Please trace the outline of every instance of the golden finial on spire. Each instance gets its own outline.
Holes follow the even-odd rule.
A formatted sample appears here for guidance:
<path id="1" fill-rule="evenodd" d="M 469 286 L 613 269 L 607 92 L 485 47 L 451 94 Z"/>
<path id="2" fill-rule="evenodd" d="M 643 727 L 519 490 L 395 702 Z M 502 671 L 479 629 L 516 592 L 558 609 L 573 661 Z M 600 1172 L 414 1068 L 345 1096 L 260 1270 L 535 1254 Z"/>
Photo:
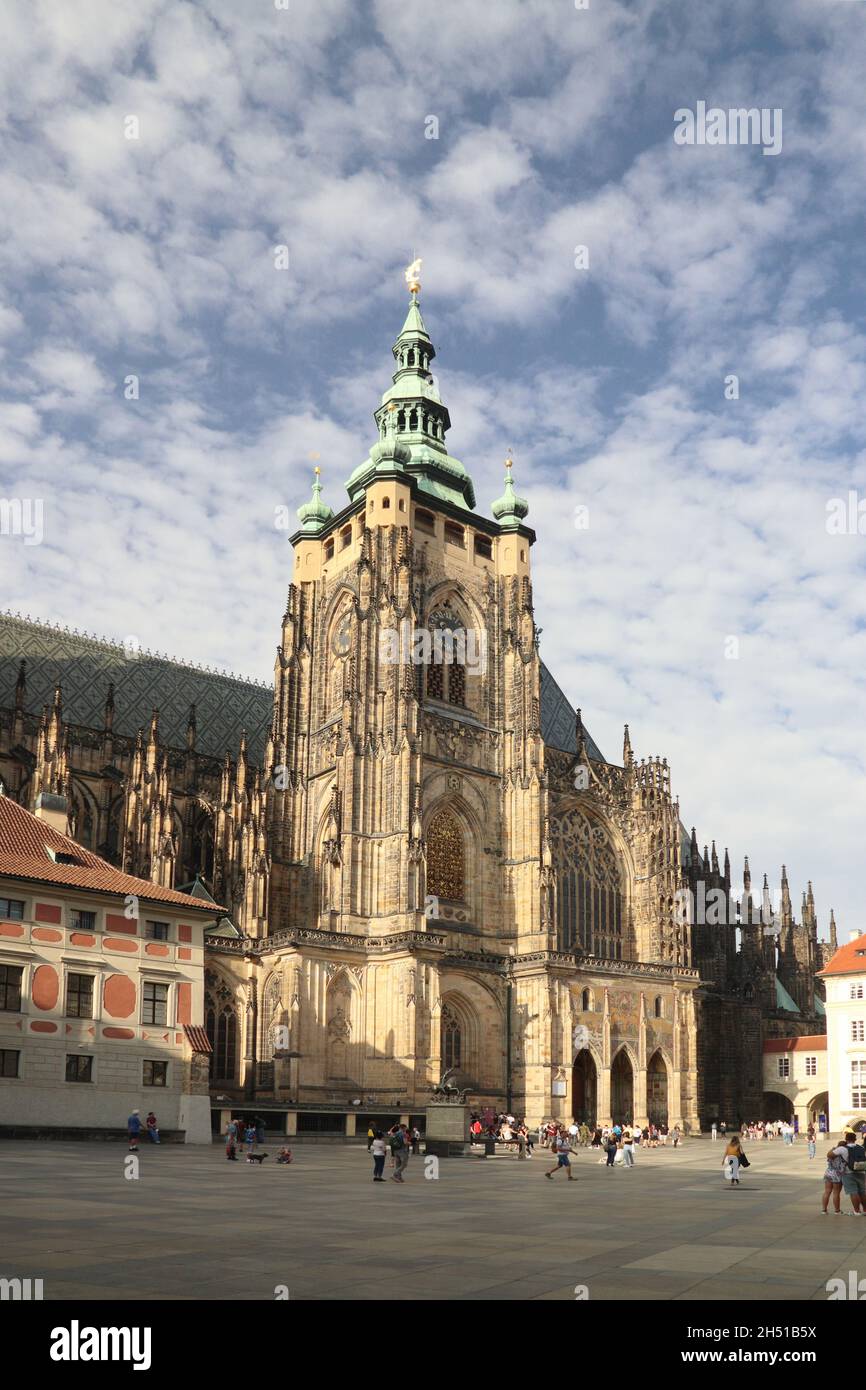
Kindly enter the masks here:
<path id="1" fill-rule="evenodd" d="M 411 264 L 405 269 L 404 276 L 405 280 L 410 293 L 415 294 L 420 293 L 421 288 L 420 277 L 422 262 L 422 258 L 415 258 Z"/>
<path id="2" fill-rule="evenodd" d="M 505 467 L 510 470 L 513 466 L 512 450 L 509 446 L 505 463 Z"/>

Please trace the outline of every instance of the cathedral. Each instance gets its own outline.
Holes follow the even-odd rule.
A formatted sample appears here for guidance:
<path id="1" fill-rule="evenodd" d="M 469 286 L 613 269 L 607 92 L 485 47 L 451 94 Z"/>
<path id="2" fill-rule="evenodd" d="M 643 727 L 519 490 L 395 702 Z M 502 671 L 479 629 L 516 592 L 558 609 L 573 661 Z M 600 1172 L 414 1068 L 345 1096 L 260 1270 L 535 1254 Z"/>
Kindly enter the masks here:
<path id="1" fill-rule="evenodd" d="M 778 910 L 770 918 L 753 909 L 770 890 L 753 886 L 747 860 L 741 890 L 733 888 L 730 862 L 685 829 L 666 758 L 636 758 L 626 726 L 620 761 L 606 758 L 540 658 L 532 584 L 533 531 L 508 458 L 502 496 L 479 512 L 469 471 L 446 447 L 450 420 L 430 368 L 436 354 L 420 309 L 418 279 L 409 275 L 409 310 L 393 348 L 395 371 L 375 415 L 375 442 L 345 483 L 347 500 L 336 512 L 326 503 L 318 472 L 292 538 L 293 571 L 278 636 L 273 688 L 13 614 L 0 617 L 0 777 L 5 795 L 32 810 L 44 794 L 65 799 L 71 836 L 124 871 L 214 904 L 204 966 L 204 1024 L 212 1048 L 210 1086 L 216 1120 L 227 1104 L 286 1114 L 286 1132 L 352 1133 L 356 1117 L 423 1117 L 432 1085 L 450 1070 L 474 1106 L 542 1117 L 666 1122 L 693 1131 L 721 1117 L 733 1123 L 764 1114 L 762 1051 L 764 1040 L 825 1031 L 819 971 L 837 944 L 820 942 L 811 883 L 796 918 L 784 868 Z"/>

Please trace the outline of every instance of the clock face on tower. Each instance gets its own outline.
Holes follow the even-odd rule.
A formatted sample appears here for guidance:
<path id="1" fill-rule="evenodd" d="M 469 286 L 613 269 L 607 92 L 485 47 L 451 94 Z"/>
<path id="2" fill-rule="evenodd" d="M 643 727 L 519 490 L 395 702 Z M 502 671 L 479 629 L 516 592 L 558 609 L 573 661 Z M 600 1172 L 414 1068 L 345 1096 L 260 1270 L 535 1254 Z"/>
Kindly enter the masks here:
<path id="1" fill-rule="evenodd" d="M 331 643 L 333 653 L 338 657 L 343 658 L 349 656 L 352 649 L 353 637 L 353 614 L 348 610 L 341 619 L 332 636 Z"/>

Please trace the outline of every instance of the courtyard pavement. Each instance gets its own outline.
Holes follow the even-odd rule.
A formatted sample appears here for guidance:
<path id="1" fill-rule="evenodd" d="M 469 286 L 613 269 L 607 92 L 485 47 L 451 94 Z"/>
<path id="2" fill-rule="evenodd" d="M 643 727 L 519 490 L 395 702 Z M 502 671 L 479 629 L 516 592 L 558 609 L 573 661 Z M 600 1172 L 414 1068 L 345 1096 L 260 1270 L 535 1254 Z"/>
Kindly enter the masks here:
<path id="1" fill-rule="evenodd" d="M 138 1181 L 124 1178 L 125 1144 L 0 1141 L 0 1277 L 42 1278 L 45 1299 L 273 1299 L 280 1285 L 292 1300 L 574 1300 L 576 1286 L 587 1286 L 589 1300 L 827 1300 L 826 1281 L 854 1270 L 866 1277 L 866 1218 L 820 1214 L 823 1159 L 808 1160 L 804 1142 L 746 1145 L 752 1164 L 739 1189 L 729 1190 L 721 1178 L 722 1143 L 692 1139 L 679 1150 L 640 1151 L 634 1170 L 605 1169 L 591 1150 L 572 1161 L 577 1182 L 541 1176 L 552 1160 L 544 1149 L 526 1163 L 509 1156 L 440 1160 L 438 1179 L 424 1179 L 425 1158 L 411 1158 L 405 1183 L 374 1184 L 366 1146 L 297 1145 L 292 1166 L 276 1166 L 274 1146 L 263 1166 L 226 1162 L 223 1147 L 142 1146 Z"/>

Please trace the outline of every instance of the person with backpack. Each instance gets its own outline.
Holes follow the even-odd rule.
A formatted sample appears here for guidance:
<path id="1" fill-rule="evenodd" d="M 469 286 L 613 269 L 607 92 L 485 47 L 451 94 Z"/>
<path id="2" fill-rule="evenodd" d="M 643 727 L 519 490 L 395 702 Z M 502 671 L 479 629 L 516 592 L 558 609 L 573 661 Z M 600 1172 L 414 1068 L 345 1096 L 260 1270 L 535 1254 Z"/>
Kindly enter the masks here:
<path id="1" fill-rule="evenodd" d="M 557 1156 L 557 1164 L 550 1170 L 545 1171 L 545 1177 L 552 1180 L 554 1174 L 561 1169 L 565 1169 L 569 1181 L 574 1180 L 571 1168 L 569 1155 L 573 1151 L 570 1146 L 569 1137 L 564 1126 L 560 1126 L 553 1141 L 553 1146 Z"/>
<path id="2" fill-rule="evenodd" d="M 853 1130 L 847 1129 L 843 1137 L 843 1143 L 834 1150 L 836 1156 L 845 1160 L 846 1166 L 841 1170 L 842 1189 L 850 1198 L 854 1214 L 866 1214 L 866 1150 Z"/>

